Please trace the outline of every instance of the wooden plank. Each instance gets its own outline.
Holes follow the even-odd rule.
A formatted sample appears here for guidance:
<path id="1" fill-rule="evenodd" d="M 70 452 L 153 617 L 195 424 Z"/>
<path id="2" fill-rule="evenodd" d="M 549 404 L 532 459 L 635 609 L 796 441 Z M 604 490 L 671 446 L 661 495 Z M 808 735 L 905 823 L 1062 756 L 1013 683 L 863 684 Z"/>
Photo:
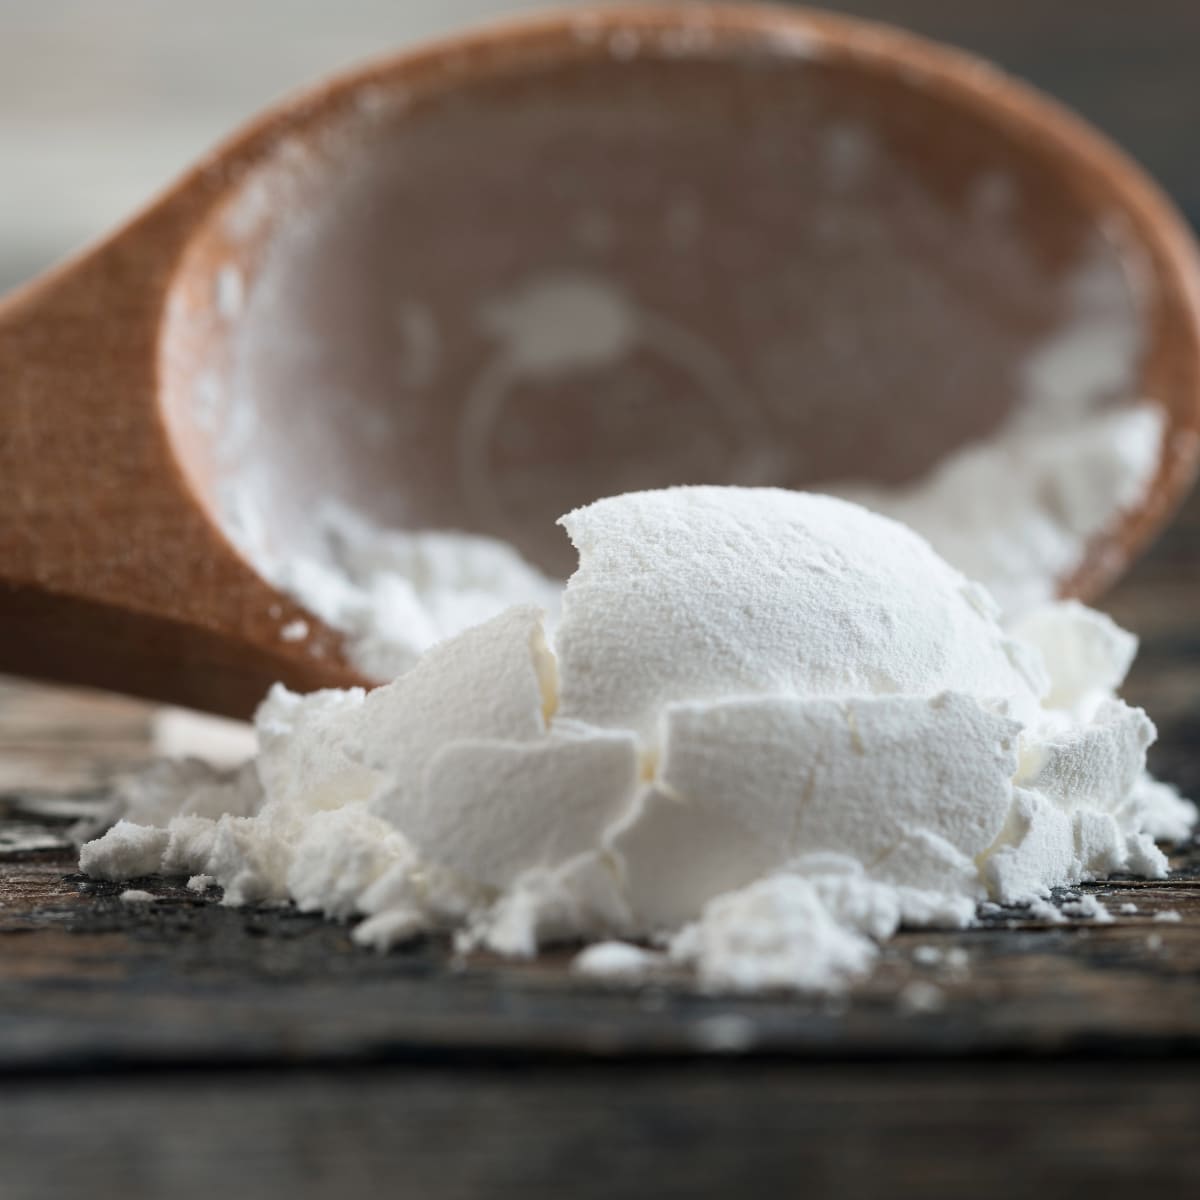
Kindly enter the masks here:
<path id="1" fill-rule="evenodd" d="M 146 760 L 150 752 L 150 725 L 153 709 L 148 704 L 120 696 L 51 687 L 0 677 L 0 797 L 6 793 L 102 791 L 119 772 Z"/>
<path id="2" fill-rule="evenodd" d="M 0 1156 L 5 1200 L 52 1200 L 101 1195 L 136 1200 L 210 1200 L 213 1195 L 281 1200 L 390 1195 L 420 1199 L 607 1200 L 614 1196 L 675 1200 L 797 1194 L 850 1200 L 887 1195 L 895 1200 L 1010 1200 L 1012 1196 L 1192 1195 L 1200 1162 L 1200 1097 L 1191 1063 L 1083 1065 L 1066 1074 L 1058 1066 L 994 1064 L 984 1073 L 947 1067 L 867 1064 L 793 1069 L 784 1064 L 654 1065 L 591 1070 L 391 1068 L 337 1072 L 209 1072 L 80 1080 L 68 1086 L 36 1080 L 9 1082 L 0 1094 Z"/>

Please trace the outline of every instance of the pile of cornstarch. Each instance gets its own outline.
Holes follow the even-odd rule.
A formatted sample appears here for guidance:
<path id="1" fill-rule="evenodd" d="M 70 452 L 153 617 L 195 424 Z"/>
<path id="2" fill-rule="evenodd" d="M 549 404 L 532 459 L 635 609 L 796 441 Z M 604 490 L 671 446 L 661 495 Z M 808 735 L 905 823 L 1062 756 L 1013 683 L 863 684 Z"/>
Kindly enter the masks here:
<path id="1" fill-rule="evenodd" d="M 905 526 L 840 499 L 772 489 L 690 487 L 609 497 L 561 519 L 579 554 L 550 647 L 540 608 L 520 604 L 429 649 L 411 669 L 383 688 L 296 695 L 277 685 L 257 713 L 258 757 L 231 777 L 193 763 L 160 763 L 129 792 L 124 820 L 81 850 L 81 868 L 97 878 L 122 879 L 160 872 L 221 886 L 226 904 L 284 903 L 356 922 L 354 940 L 383 949 L 426 932 L 452 933 L 459 947 L 527 957 L 549 943 L 583 943 L 578 970 L 634 980 L 690 969 L 702 987 L 840 989 L 870 969 L 880 944 L 901 926 L 968 926 L 981 902 L 1037 902 L 1053 887 L 1125 872 L 1161 878 L 1168 866 L 1155 840 L 1185 837 L 1196 809 L 1144 772 L 1153 724 L 1114 696 L 1136 651 L 1134 638 L 1075 602 L 1038 607 L 1005 627 L 992 600 Z"/>

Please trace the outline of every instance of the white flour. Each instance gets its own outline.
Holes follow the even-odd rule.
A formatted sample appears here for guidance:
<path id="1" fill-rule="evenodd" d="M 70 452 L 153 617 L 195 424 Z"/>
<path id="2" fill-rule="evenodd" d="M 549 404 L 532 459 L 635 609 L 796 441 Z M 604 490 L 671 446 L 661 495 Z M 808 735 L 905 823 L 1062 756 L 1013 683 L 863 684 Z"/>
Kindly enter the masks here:
<path id="1" fill-rule="evenodd" d="M 392 684 L 375 690 L 294 695 L 276 686 L 258 713 L 259 758 L 231 779 L 189 763 L 164 764 L 138 782 L 122 823 L 81 850 L 81 869 L 106 879 L 157 872 L 211 876 L 229 904 L 287 902 L 340 919 L 361 916 L 354 939 L 383 949 L 423 931 L 452 931 L 463 950 L 479 945 L 517 956 L 562 938 L 602 943 L 580 957 L 579 971 L 617 980 L 688 968 L 707 988 L 839 988 L 871 967 L 878 945 L 900 925 L 965 926 L 980 903 L 1036 901 L 1052 887 L 1122 871 L 1161 877 L 1167 861 L 1152 839 L 1186 834 L 1196 810 L 1143 773 L 1153 725 L 1114 697 L 1134 651 L 1131 637 L 1078 604 L 1037 611 L 1006 633 L 990 600 L 905 527 L 837 499 L 769 489 L 685 488 L 612 497 L 563 518 L 581 559 L 564 596 L 555 652 L 548 646 L 539 609 L 520 605 L 437 646 Z"/>
<path id="2" fill-rule="evenodd" d="M 1158 468 L 1165 429 L 1164 410 L 1151 403 L 1126 403 L 1141 345 L 1140 325 L 1129 317 L 1129 283 L 1102 246 L 1096 246 L 1070 278 L 1066 323 L 1024 363 L 1017 406 L 997 434 L 952 453 L 924 478 L 901 490 L 850 484 L 830 490 L 907 524 L 925 536 L 939 553 L 968 576 L 985 584 L 1006 613 L 1012 614 L 1055 599 L 1057 585 L 1080 568 L 1090 542 L 1141 501 Z"/>
<path id="3" fill-rule="evenodd" d="M 958 448 L 921 479 L 899 489 L 850 480 L 822 488 L 901 521 L 922 534 L 945 559 L 988 590 L 1010 617 L 1048 602 L 1083 563 L 1091 543 L 1144 498 L 1161 461 L 1166 416 L 1154 402 L 1129 402 L 1142 345 L 1133 251 L 1122 262 L 1098 233 L 1066 280 L 1060 322 L 1021 364 L 1015 408 L 991 436 Z M 311 516 L 307 551 L 272 549 L 263 497 L 266 481 L 242 463 L 223 485 L 223 523 L 259 572 L 346 636 L 347 656 L 364 674 L 384 681 L 409 668 L 426 648 L 519 602 L 546 607 L 553 624 L 562 586 L 530 566 L 503 540 L 455 532 L 413 532 L 384 528 L 337 502 L 326 502 Z M 711 408 L 721 440 L 745 443 L 729 476 L 744 482 L 771 482 L 774 473 L 765 434 L 747 417 L 760 403 L 704 345 L 662 314 L 646 311 L 618 286 L 600 275 L 554 273 L 536 276 L 482 307 L 478 322 L 497 345 L 496 364 L 461 416 L 459 476 L 475 513 L 493 514 L 504 506 L 485 484 L 487 448 L 497 392 L 521 380 L 558 377 L 622 363 L 640 344 L 652 349 L 685 377 L 697 412 Z M 862 133 L 846 128 L 832 144 L 845 171 L 863 154 Z M 239 394 L 236 420 L 254 422 L 253 393 Z M 280 630 L 281 639 L 303 641 L 309 632 L 294 621 Z"/>
<path id="4" fill-rule="evenodd" d="M 1063 422 L 1061 405 L 1024 405 L 998 436 L 955 452 L 918 485 L 892 490 L 846 484 L 830 491 L 916 529 L 950 563 L 985 586 L 1007 615 L 1016 615 L 1053 600 L 1059 583 L 1080 567 L 1090 541 L 1111 526 L 1115 518 L 1140 502 L 1160 462 L 1165 417 L 1157 406 L 1146 404 L 1104 410 Z M 263 575 L 345 636 L 347 657 L 367 676 L 385 681 L 410 668 L 424 650 L 518 603 L 535 603 L 547 610 L 551 628 L 556 621 L 563 586 L 524 561 L 508 543 L 489 537 L 455 532 L 411 532 L 381 528 L 360 513 L 327 501 L 314 517 L 313 532 L 321 548 L 315 553 L 274 557 L 259 548 L 252 556 Z M 283 641 L 302 641 L 309 631 L 301 620 L 279 629 Z"/>
<path id="5" fill-rule="evenodd" d="M 313 613 L 346 635 L 346 651 L 354 665 L 370 678 L 387 680 L 409 669 L 425 649 L 491 617 L 514 603 L 538 603 L 552 616 L 558 608 L 562 587 L 525 562 L 513 548 L 496 539 L 463 533 L 413 532 L 380 529 L 357 513 L 329 501 L 314 515 L 314 533 L 321 547 L 315 554 L 274 557 L 260 548 L 253 558 L 263 574 L 282 590 L 294 595 Z M 303 640 L 309 630 L 299 631 L 294 622 L 280 629 L 281 640 Z"/>

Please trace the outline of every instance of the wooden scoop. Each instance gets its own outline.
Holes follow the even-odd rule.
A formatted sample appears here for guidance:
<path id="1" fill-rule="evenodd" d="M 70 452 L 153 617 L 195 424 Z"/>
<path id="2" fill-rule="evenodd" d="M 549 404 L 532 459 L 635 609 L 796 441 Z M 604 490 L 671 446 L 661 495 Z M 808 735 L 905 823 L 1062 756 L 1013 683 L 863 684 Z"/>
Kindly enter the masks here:
<path id="1" fill-rule="evenodd" d="M 1129 160 L 1069 113 L 972 58 L 875 25 L 773 8 L 654 5 L 561 13 L 489 29 L 349 72 L 254 121 L 113 237 L 9 297 L 0 308 L 0 669 L 245 716 L 275 679 L 301 689 L 357 683 L 337 633 L 268 583 L 252 563 L 309 546 L 315 508 L 332 496 L 397 526 L 477 529 L 508 537 L 545 566 L 565 571 L 571 558 L 551 522 L 568 507 L 614 491 L 685 481 L 808 484 L 849 477 L 898 482 L 918 476 L 949 450 L 994 429 L 1018 396 L 1025 363 L 1068 325 L 1091 279 L 1107 278 L 1137 337 L 1122 398 L 1161 404 L 1168 422 L 1159 474 L 1143 500 L 1098 539 L 1063 593 L 1094 596 L 1163 523 L 1193 476 L 1200 391 L 1200 311 L 1194 243 L 1170 204 Z"/>

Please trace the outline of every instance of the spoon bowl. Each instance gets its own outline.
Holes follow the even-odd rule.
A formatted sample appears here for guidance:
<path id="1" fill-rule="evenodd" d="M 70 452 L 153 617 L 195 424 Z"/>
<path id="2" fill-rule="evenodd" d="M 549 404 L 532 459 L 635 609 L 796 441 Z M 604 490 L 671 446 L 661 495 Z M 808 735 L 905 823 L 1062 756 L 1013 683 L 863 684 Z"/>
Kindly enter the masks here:
<path id="1" fill-rule="evenodd" d="M 1030 361 L 1070 336 L 1083 308 L 1102 307 L 1112 335 L 1095 403 L 1153 402 L 1166 417 L 1161 464 L 1144 497 L 1098 536 L 1061 593 L 1090 599 L 1118 574 L 1172 512 L 1194 475 L 1200 407 L 1200 304 L 1194 243 L 1175 211 L 1135 165 L 1074 116 L 973 58 L 879 26 L 791 9 L 653 5 L 564 12 L 498 26 L 354 70 L 268 113 L 210 156 L 121 232 L 0 304 L 0 472 L 9 485 L 0 515 L 0 610 L 8 628 L 0 668 L 245 716 L 275 679 L 301 689 L 366 683 L 344 658 L 341 636 L 270 584 L 267 563 L 314 550 L 315 511 L 331 498 L 398 528 L 459 528 L 503 536 L 548 570 L 566 574 L 572 558 L 553 520 L 566 509 L 612 492 L 691 481 L 819 488 L 846 480 L 902 485 L 1001 425 L 1021 397 Z"/>

